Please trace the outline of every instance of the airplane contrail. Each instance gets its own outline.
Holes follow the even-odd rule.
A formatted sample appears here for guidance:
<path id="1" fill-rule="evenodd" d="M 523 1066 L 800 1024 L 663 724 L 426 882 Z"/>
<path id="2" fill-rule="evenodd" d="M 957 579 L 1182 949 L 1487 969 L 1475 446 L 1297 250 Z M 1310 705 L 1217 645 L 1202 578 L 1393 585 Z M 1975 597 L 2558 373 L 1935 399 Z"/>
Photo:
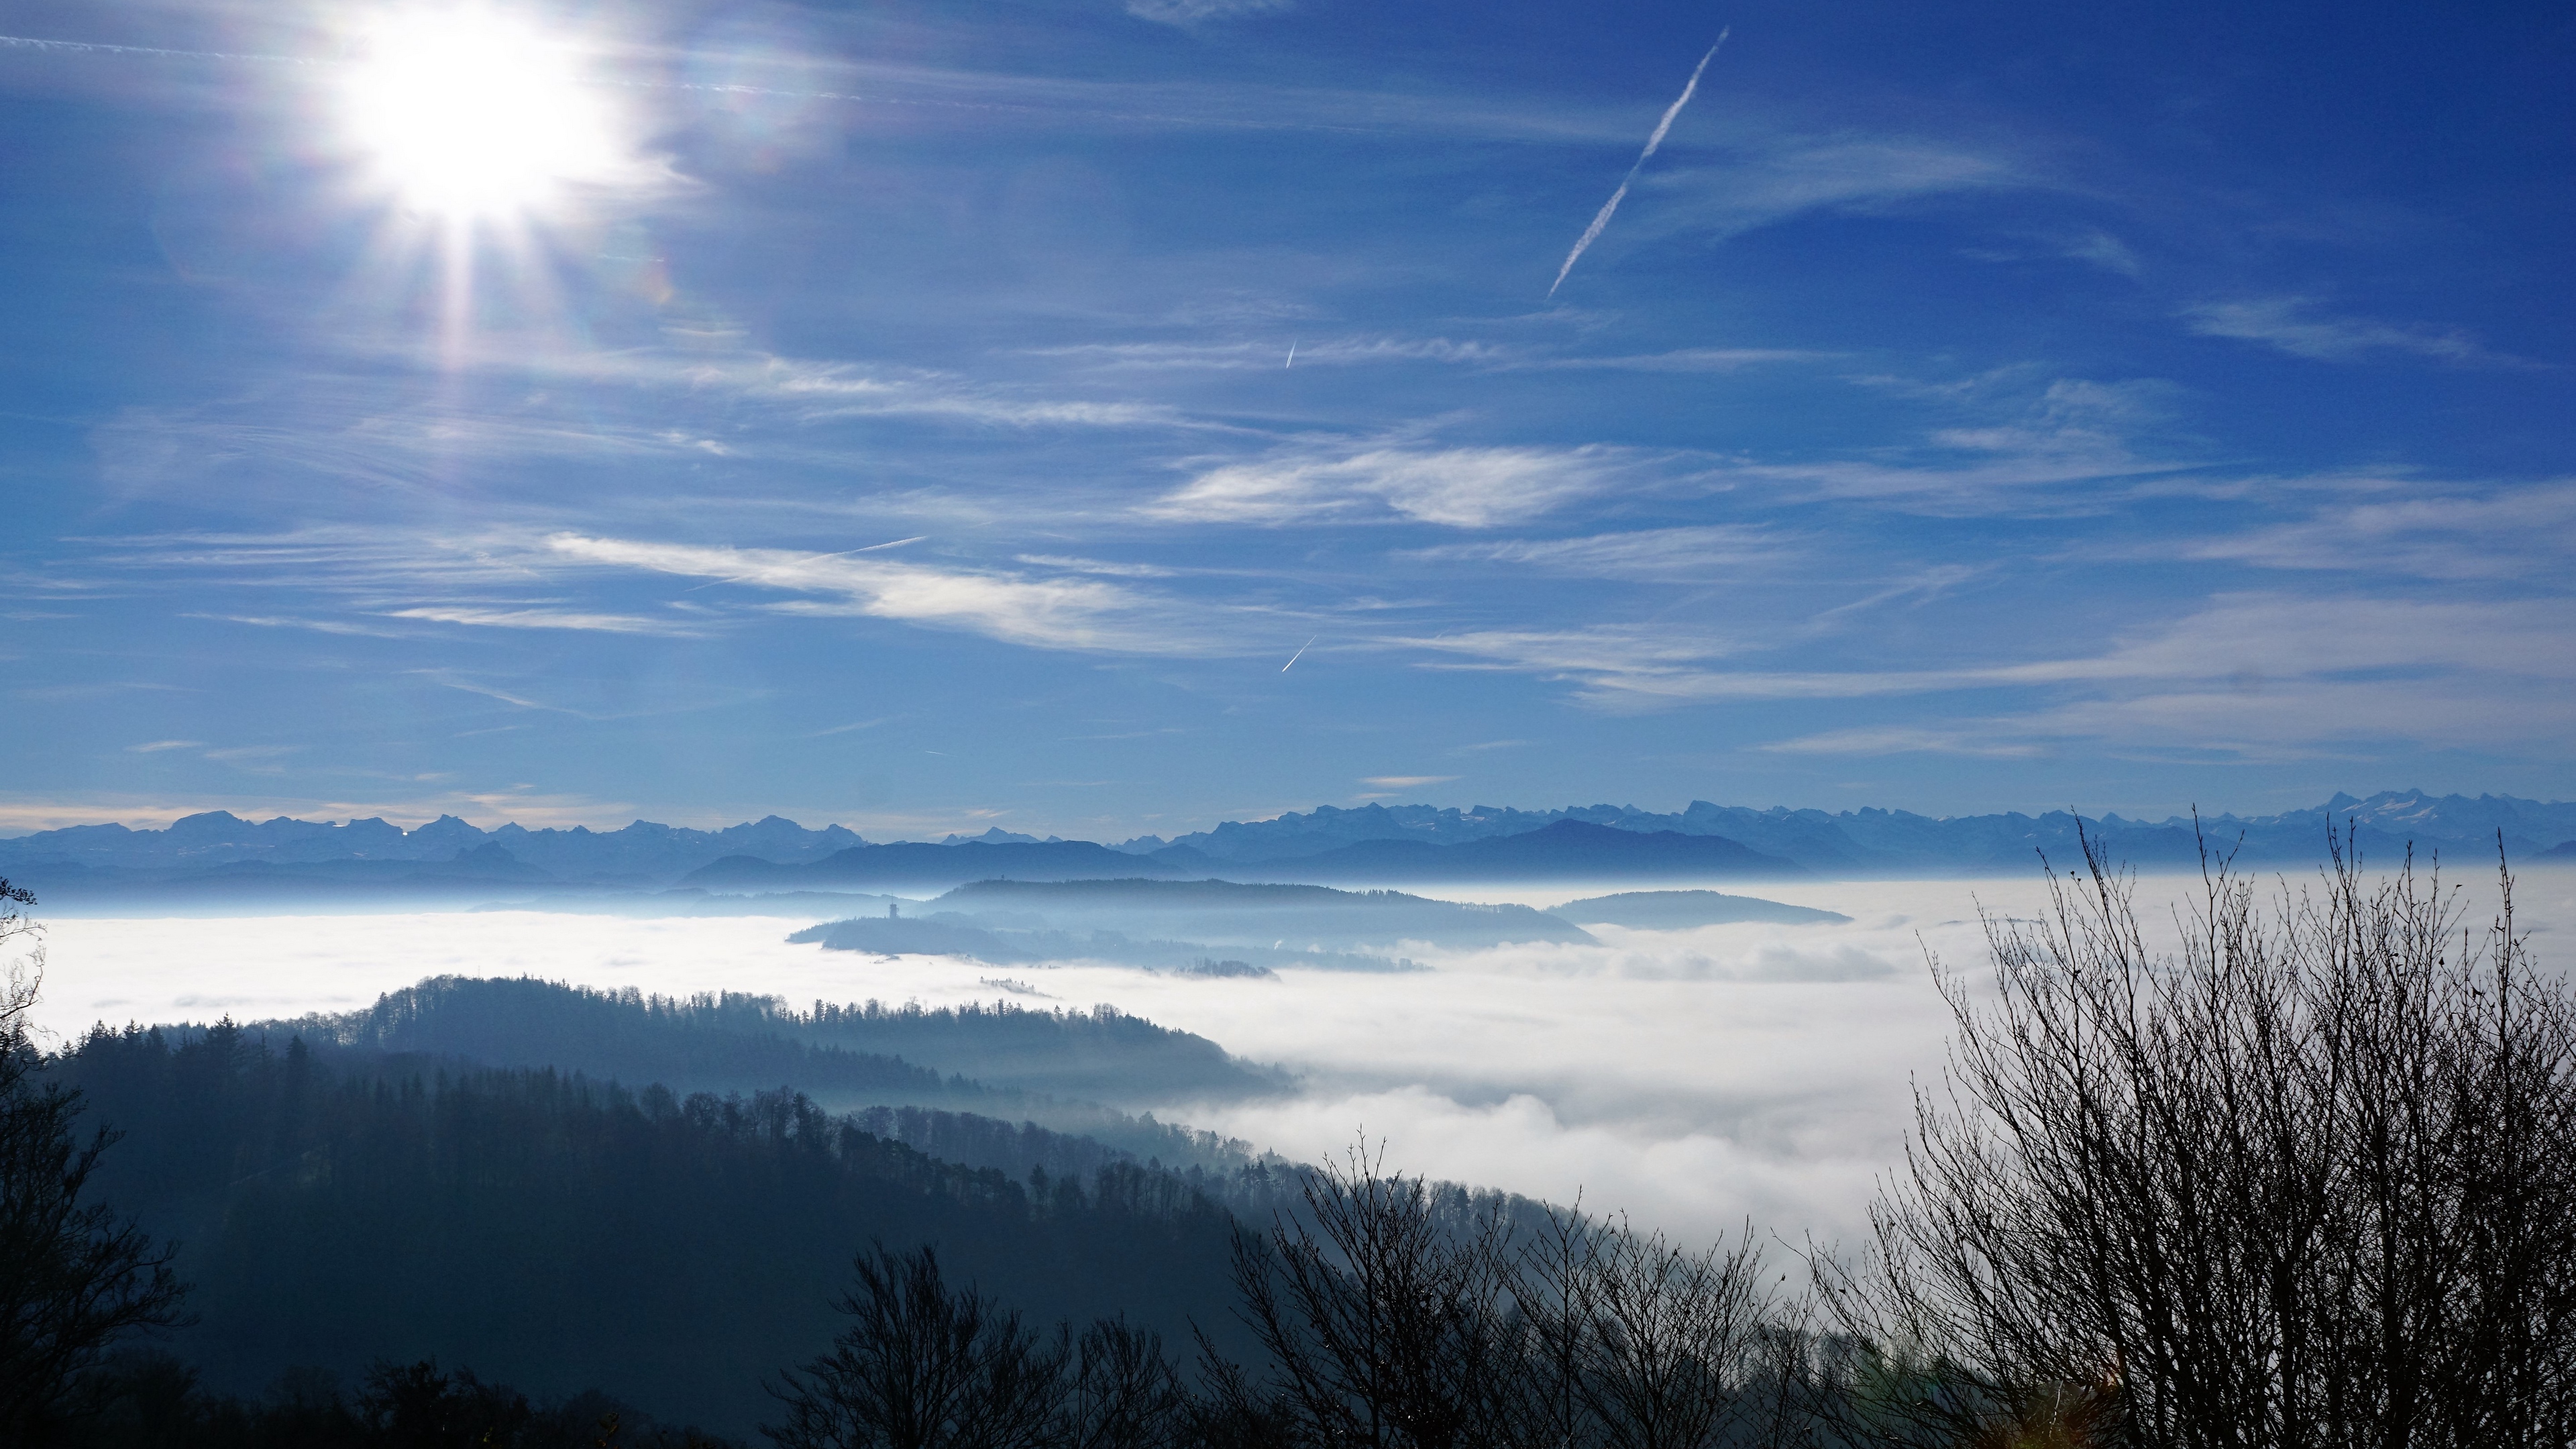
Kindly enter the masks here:
<path id="1" fill-rule="evenodd" d="M 1309 649 L 1319 636 L 1315 636 L 1299 649 L 1286 664 L 1282 666 L 1281 672 L 1284 673 Z"/>
<path id="2" fill-rule="evenodd" d="M 1570 272 L 1572 267 L 1604 230 L 1648 159 L 1654 155 L 1681 111 L 1692 97 L 1705 71 L 1732 31 L 1731 27 L 1722 30 L 1716 41 L 1694 69 L 1682 93 L 1663 114 L 1636 162 L 1569 252 L 1547 294 L 1551 298 Z"/>
<path id="3" fill-rule="evenodd" d="M 1292 339 L 1292 344 L 1289 350 L 1286 362 L 1283 368 L 1293 368 L 1293 364 L 1296 348 L 1296 342 Z"/>

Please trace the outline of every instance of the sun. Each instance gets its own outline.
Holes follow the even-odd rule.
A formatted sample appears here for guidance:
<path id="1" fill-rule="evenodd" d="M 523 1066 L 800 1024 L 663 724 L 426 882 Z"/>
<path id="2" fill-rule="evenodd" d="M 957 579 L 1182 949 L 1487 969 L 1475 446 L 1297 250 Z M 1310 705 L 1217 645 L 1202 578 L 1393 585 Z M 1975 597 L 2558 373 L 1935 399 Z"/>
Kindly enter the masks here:
<path id="1" fill-rule="evenodd" d="M 470 4 L 395 12 L 369 28 L 343 84 L 341 106 L 349 138 L 367 158 L 379 181 L 409 208 L 453 219 L 500 218 L 546 210 L 575 187 L 612 181 L 627 163 L 614 108 L 600 88 L 587 82 L 576 51 L 530 24 L 487 6 Z"/>

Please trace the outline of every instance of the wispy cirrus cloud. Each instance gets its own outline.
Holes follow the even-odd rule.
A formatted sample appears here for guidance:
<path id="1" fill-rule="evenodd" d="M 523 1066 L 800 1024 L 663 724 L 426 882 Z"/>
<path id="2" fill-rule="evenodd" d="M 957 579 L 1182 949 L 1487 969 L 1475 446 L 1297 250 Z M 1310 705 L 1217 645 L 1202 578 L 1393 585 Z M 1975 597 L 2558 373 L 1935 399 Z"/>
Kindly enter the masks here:
<path id="1" fill-rule="evenodd" d="M 2427 745 L 2533 746 L 2576 732 L 2576 658 L 2555 643 L 2576 627 L 2576 600 L 2440 601 L 2363 596 L 2315 597 L 2255 593 L 2221 596 L 2091 653 L 1915 668 L 1784 669 L 1721 666 L 1729 657 L 1755 657 L 1772 642 L 1730 639 L 1680 626 L 1603 627 L 1576 631 L 1490 631 L 1388 642 L 1453 657 L 1442 666 L 1521 671 L 1572 684 L 1580 701 L 1618 711 L 1720 701 L 1859 701 L 1947 695 L 1977 697 L 1974 715 L 1949 718 L 1945 706 L 1926 705 L 1904 724 L 1855 724 L 1802 735 L 1769 747 L 1787 753 L 1841 754 L 1950 753 L 2006 757 L 2076 740 L 2153 751 L 2277 758 L 2354 740 L 2401 739 Z M 1997 697 L 2027 701 L 2021 709 L 1997 709 Z"/>
<path id="2" fill-rule="evenodd" d="M 1921 753 L 1992 759 L 2030 758 L 2050 753 L 2049 745 L 2016 736 L 2024 729 L 2009 723 L 2000 727 L 1965 726 L 1945 728 L 1909 726 L 1882 726 L 1839 729 L 1759 746 L 1765 752 L 1795 754 L 1875 756 Z"/>
<path id="3" fill-rule="evenodd" d="M 1582 354 L 1524 344 L 1441 337 L 1364 336 L 1348 337 L 1287 336 L 1279 340 L 1215 342 L 1148 341 L 1080 344 L 1023 350 L 1022 355 L 1060 359 L 1103 370 L 1246 371 L 1286 370 L 1292 365 L 1287 351 L 1294 342 L 1294 368 L 1376 366 L 1416 363 L 1442 364 L 1492 372 L 1538 370 L 1685 373 L 1729 373 L 1753 367 L 1829 359 L 1837 354 L 1806 349 L 1689 347 L 1646 353 Z"/>
<path id="4" fill-rule="evenodd" d="M 2486 348 L 2461 329 L 2397 325 L 2371 319 L 2324 314 L 2316 300 L 2302 295 L 2201 302 L 2183 310 L 2187 326 L 2195 334 L 2254 342 L 2297 357 L 2329 362 L 2357 362 L 2392 353 L 2430 359 L 2455 366 L 2525 368 L 2534 364 Z"/>
<path id="5" fill-rule="evenodd" d="M 1815 212 L 1872 212 L 1937 196 L 2050 186 L 2045 177 L 2010 155 L 1957 142 L 1916 136 L 1803 136 L 1778 134 L 1741 137 L 1719 146 L 1709 158 L 1641 178 L 1640 188 L 1655 197 L 1656 207 L 1627 223 L 1630 233 L 1691 233 L 1730 237 Z"/>
<path id="6" fill-rule="evenodd" d="M 1301 450 L 1266 459 L 1212 466 L 1142 510 L 1146 517 L 1169 522 L 1273 525 L 1407 520 L 1476 530 L 1527 521 L 1581 498 L 1665 483 L 1678 469 L 1674 456 L 1605 445 L 1566 447 L 1430 447 L 1389 444 L 1335 454 Z"/>
<path id="7" fill-rule="evenodd" d="M 1145 654 L 1200 653 L 1223 648 L 1193 616 L 1206 613 L 1094 577 L 1038 576 L 1006 571 L 948 568 L 862 556 L 813 555 L 782 550 L 659 543 L 562 533 L 544 539 L 545 552 L 562 563 L 602 566 L 713 580 L 802 596 L 767 606 L 777 613 L 870 617 L 967 632 L 1038 648 Z"/>
<path id="8" fill-rule="evenodd" d="M 1781 564 L 1802 552 L 1801 541 L 1763 525 L 1708 525 L 1641 530 L 1553 539 L 1521 539 L 1444 545 L 1398 552 L 1397 559 L 1432 564 L 1501 564 L 1531 568 L 1559 576 L 1630 579 L 1658 582 L 1706 582 L 1727 573 Z"/>
<path id="9" fill-rule="evenodd" d="M 504 608 L 451 606 L 421 606 L 384 612 L 384 617 L 483 627 L 518 629 L 562 630 L 689 637 L 700 637 L 704 631 L 680 623 L 634 615 L 586 612 L 546 608 Z"/>
<path id="10" fill-rule="evenodd" d="M 353 623 L 345 620 L 294 616 L 229 614 L 191 611 L 181 617 L 267 628 L 298 629 L 333 635 L 392 639 L 404 637 L 399 631 Z"/>
<path id="11" fill-rule="evenodd" d="M 1186 27 L 1214 21 L 1282 11 L 1292 8 L 1294 0 L 1127 0 L 1126 12 L 1138 18 L 1165 24 Z"/>
<path id="12" fill-rule="evenodd" d="M 1288 369 L 1290 344 L 1294 343 L 1294 367 L 1341 367 L 1424 362 L 1481 367 L 1512 366 L 1530 355 L 1526 348 L 1487 341 L 1377 335 L 1344 337 L 1296 337 L 1283 334 L 1280 340 L 1211 342 L 1146 341 L 1080 344 L 1023 349 L 1021 355 L 1065 360 L 1098 369 L 1259 371 Z"/>
<path id="13" fill-rule="evenodd" d="M 2447 580 L 2564 578 L 2576 563 L 2576 480 L 2466 486 L 2404 479 L 2299 480 L 2303 484 L 2380 495 L 2330 504 L 2301 519 L 2183 543 L 2179 548 L 2185 557 L 2235 562 L 2281 570 L 2328 571 Z"/>

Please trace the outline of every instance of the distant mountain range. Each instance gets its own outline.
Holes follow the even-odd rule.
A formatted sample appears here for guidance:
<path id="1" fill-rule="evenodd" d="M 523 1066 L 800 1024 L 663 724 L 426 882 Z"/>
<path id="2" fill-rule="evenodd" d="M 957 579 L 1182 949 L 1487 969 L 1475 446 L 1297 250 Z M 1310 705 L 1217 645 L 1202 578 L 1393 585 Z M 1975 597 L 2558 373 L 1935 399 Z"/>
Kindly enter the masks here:
<path id="1" fill-rule="evenodd" d="M 2013 871 L 2030 867 L 2037 849 L 2063 860 L 2077 851 L 2077 816 L 2067 812 L 1938 817 L 1872 808 L 1840 812 L 1723 806 L 1697 800 L 1678 813 L 1653 813 L 1630 806 L 1593 805 L 1538 812 L 1489 805 L 1465 809 L 1375 804 L 1351 810 L 1327 806 L 1261 821 L 1233 822 L 1169 840 L 1150 835 L 1121 843 L 1119 849 L 1158 855 L 1175 847 L 1224 864 L 1307 858 L 1359 842 L 1405 840 L 1444 845 L 1519 836 L 1568 819 L 1630 831 L 1719 836 L 1826 876 Z M 2200 819 L 2200 833 L 2246 862 L 2305 862 L 2322 858 L 2327 830 L 2351 827 L 2364 854 L 2376 858 L 2417 846 L 2492 853 L 2499 830 L 2514 860 L 2530 859 L 2566 844 L 2576 855 L 2576 802 L 2547 803 L 2506 796 L 2433 796 L 2410 789 L 2358 798 L 2342 792 L 2317 807 L 2262 816 L 2212 815 Z M 2132 821 L 2115 814 L 2083 818 L 2084 829 L 2109 845 L 2113 855 L 2141 866 L 2197 863 L 2199 838 L 2190 817 Z"/>
<path id="2" fill-rule="evenodd" d="M 2348 830 L 2367 859 L 2392 860 L 2408 849 L 2483 860 L 2501 843 L 2514 860 L 2576 860 L 2576 803 L 2403 792 L 2336 797 L 2317 807 L 2273 815 L 2153 821 L 2014 813 L 1938 818 L 1901 811 L 1762 810 L 1697 802 L 1674 814 L 1606 804 L 1550 810 L 1369 805 L 1229 823 L 1171 840 L 1149 835 L 1114 845 L 988 832 L 944 841 L 871 843 L 838 824 L 812 830 L 777 816 L 712 832 L 639 821 L 617 830 L 481 828 L 449 815 L 408 831 L 376 818 L 329 824 L 281 817 L 255 823 L 220 811 L 188 816 L 159 831 L 90 824 L 0 840 L 0 874 L 37 889 L 51 907 L 148 901 L 193 910 L 284 903 L 414 901 L 424 904 L 584 898 L 643 906 L 673 887 L 697 894 L 934 890 L 978 880 L 1198 879 L 1377 884 L 1624 879 L 1666 881 L 1991 874 L 2028 871 L 2041 851 L 2059 862 L 2077 857 L 2079 825 L 2119 859 L 2146 869 L 2196 865 L 2203 840 L 2249 864 L 2306 864 L 2322 859 L 2328 832 Z"/>

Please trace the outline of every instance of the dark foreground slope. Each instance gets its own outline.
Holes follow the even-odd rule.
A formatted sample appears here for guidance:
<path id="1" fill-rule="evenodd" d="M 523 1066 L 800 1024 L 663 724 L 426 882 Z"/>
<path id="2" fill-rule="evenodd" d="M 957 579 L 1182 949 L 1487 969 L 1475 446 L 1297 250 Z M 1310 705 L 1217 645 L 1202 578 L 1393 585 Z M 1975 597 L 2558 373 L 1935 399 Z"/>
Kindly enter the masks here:
<path id="1" fill-rule="evenodd" d="M 1179 1340 L 1192 1320 L 1228 1332 L 1225 1262 L 1234 1219 L 1216 1197 L 1262 1193 L 1266 1168 L 1223 1179 L 1110 1161 L 1080 1180 L 943 1163 L 787 1091 L 727 1099 L 635 1090 L 556 1072 L 463 1070 L 419 1057 L 265 1042 L 221 1026 L 205 1031 L 98 1033 L 58 1061 L 53 1075 L 87 1092 L 92 1118 L 122 1129 L 93 1190 L 182 1244 L 179 1262 L 201 1322 L 169 1343 L 216 1388 L 254 1393 L 291 1365 L 317 1366 L 352 1380 L 373 1361 L 439 1357 L 546 1398 L 599 1387 L 660 1417 L 744 1433 L 764 1413 L 761 1378 L 820 1349 L 837 1325 L 826 1304 L 863 1246 L 935 1243 L 960 1276 L 1003 1290 L 1044 1320 L 1122 1312 Z"/>

